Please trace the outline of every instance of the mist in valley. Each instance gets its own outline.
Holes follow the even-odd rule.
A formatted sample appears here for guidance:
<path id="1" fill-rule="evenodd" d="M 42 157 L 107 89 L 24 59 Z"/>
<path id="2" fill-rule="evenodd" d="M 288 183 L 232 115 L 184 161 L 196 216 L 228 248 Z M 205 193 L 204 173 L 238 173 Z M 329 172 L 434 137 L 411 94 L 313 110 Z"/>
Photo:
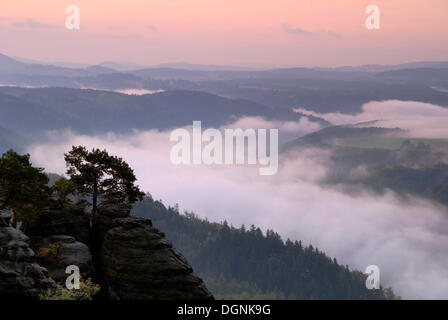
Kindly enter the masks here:
<path id="1" fill-rule="evenodd" d="M 317 247 L 331 257 L 336 257 L 339 263 L 348 264 L 350 268 L 364 271 L 368 265 L 379 265 L 381 272 L 381 282 L 384 287 L 392 286 L 395 292 L 405 298 L 448 298 L 448 256 L 448 211 L 446 207 L 431 201 L 415 196 L 404 198 L 389 190 L 379 195 L 357 185 L 357 193 L 349 193 L 339 186 L 331 186 L 322 182 L 335 169 L 331 164 L 332 150 L 315 147 L 305 147 L 281 153 L 278 174 L 271 176 L 259 176 L 258 166 L 182 165 L 173 165 L 170 160 L 170 150 L 174 143 L 169 141 L 170 131 L 148 130 L 122 134 L 85 135 L 67 130 L 47 132 L 47 142 L 31 145 L 28 150 L 35 165 L 45 167 L 47 172 L 65 173 L 65 166 L 62 155 L 74 145 L 83 145 L 89 148 L 105 148 L 111 154 L 120 156 L 134 168 L 139 184 L 144 191 L 151 193 L 154 199 L 160 199 L 167 205 L 179 204 L 181 211 L 188 210 L 212 221 L 227 221 L 236 227 L 253 224 L 263 229 L 273 229 L 281 234 L 284 239 L 300 240 Z M 379 126 L 393 128 L 400 127 L 416 134 L 421 138 L 448 137 L 448 129 L 441 124 L 448 121 L 447 111 L 441 107 L 412 102 L 384 101 L 370 103 L 364 106 L 364 113 L 344 118 L 352 123 L 364 121 L 380 120 Z M 319 130 L 319 124 L 304 120 L 297 122 L 270 121 L 261 117 L 243 117 L 221 128 L 280 128 L 281 132 L 297 137 Z M 323 118 L 336 124 L 342 124 L 334 114 L 320 114 Z"/>

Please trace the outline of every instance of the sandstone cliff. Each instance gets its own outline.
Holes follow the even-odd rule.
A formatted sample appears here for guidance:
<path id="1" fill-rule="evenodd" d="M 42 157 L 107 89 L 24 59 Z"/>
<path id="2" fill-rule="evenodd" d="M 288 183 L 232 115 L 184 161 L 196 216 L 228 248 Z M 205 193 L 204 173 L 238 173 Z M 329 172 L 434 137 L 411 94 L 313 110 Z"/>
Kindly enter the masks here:
<path id="1" fill-rule="evenodd" d="M 8 295 L 33 297 L 55 286 L 55 281 L 64 284 L 67 276 L 65 272 L 67 265 L 76 265 L 80 268 L 83 279 L 91 277 L 102 286 L 102 298 L 115 300 L 178 299 L 214 299 L 211 294 L 186 260 L 173 246 L 164 233 L 152 227 L 151 220 L 130 216 L 128 206 L 108 203 L 99 206 L 97 218 L 92 226 L 82 206 L 53 201 L 51 206 L 42 212 L 37 220 L 23 230 L 27 235 L 9 226 L 3 219 L 0 228 L 0 295 Z"/>
<path id="2" fill-rule="evenodd" d="M 48 289 L 55 287 L 55 282 L 50 278 L 46 269 L 36 263 L 36 258 L 34 253 L 30 246 L 28 237 L 18 230 L 10 226 L 0 217 L 0 299 L 9 299 L 13 298 L 28 299 L 37 299 L 39 293 L 43 293 Z"/>

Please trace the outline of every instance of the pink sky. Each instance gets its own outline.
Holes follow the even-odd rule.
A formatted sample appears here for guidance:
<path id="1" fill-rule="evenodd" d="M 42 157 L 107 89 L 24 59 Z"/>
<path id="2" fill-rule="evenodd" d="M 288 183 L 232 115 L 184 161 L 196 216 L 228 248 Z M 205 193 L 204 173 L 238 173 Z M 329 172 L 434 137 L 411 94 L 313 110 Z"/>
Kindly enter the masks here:
<path id="1" fill-rule="evenodd" d="M 389 64 L 423 60 L 448 60 L 448 4 L 447 0 L 276 0 L 125 0 L 0 0 L 0 53 L 49 61 L 70 61 L 88 63 L 96 63 L 107 60 L 130 61 L 148 65 L 166 62 L 185 61 L 196 63 L 229 64 L 251 64 L 321 66 L 354 65 L 373 63 Z M 78 5 L 81 13 L 81 28 L 78 32 L 65 29 L 65 8 L 71 4 Z M 379 6 L 381 13 L 381 30 L 370 31 L 365 28 L 366 7 L 372 4 Z M 304 34 L 293 31 L 298 29 L 305 30 Z"/>

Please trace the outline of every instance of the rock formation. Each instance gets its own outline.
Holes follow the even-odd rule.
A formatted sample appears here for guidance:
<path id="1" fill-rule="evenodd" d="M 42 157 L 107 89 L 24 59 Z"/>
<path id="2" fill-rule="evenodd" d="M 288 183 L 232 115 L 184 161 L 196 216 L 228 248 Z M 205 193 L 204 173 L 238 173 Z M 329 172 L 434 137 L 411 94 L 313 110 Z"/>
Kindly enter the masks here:
<path id="1" fill-rule="evenodd" d="M 84 206 L 65 203 L 58 201 L 52 201 L 50 206 L 40 214 L 37 220 L 26 228 L 24 232 L 32 238 L 53 236 L 54 235 L 66 235 L 74 237 L 78 241 L 88 244 L 90 240 L 90 221 L 84 210 Z"/>
<path id="2" fill-rule="evenodd" d="M 24 299 L 37 299 L 39 293 L 44 293 L 49 289 L 55 287 L 55 283 L 49 276 L 47 270 L 36 263 L 35 255 L 29 244 L 29 238 L 20 231 L 8 225 L 4 220 L 0 218 L 0 298 L 5 299 L 17 298 Z"/>
<path id="3" fill-rule="evenodd" d="M 109 230 L 105 233 L 102 245 L 101 256 L 103 273 L 109 296 L 111 298 L 128 300 L 139 299 L 212 299 L 213 297 L 204 284 L 201 278 L 194 274 L 192 268 L 181 254 L 175 249 L 162 232 L 152 227 L 151 221 L 147 219 L 132 217 L 114 219 Z"/>
<path id="4" fill-rule="evenodd" d="M 56 201 L 52 201 L 50 207 L 43 211 L 33 223 L 25 228 L 25 231 L 30 238 L 33 250 L 36 252 L 38 263 L 46 267 L 51 277 L 56 281 L 63 284 L 67 278 L 66 269 L 69 265 L 75 265 L 80 268 L 81 274 L 84 278 L 88 278 L 92 276 L 94 271 L 91 252 L 89 248 L 90 240 L 90 221 L 84 210 L 84 206 Z"/>
<path id="5" fill-rule="evenodd" d="M 89 220 L 81 206 L 53 201 L 49 209 L 44 210 L 32 224 L 23 229 L 30 239 L 20 231 L 8 226 L 5 220 L 0 220 L 0 294 L 16 294 L 22 296 L 35 296 L 44 289 L 54 287 L 55 283 L 49 276 L 63 285 L 67 276 L 65 272 L 67 266 L 77 264 L 84 278 L 91 277 L 103 287 L 103 296 L 109 299 L 120 299 L 124 300 L 141 299 L 213 299 L 212 294 L 208 291 L 203 282 L 194 272 L 186 260 L 172 245 L 162 232 L 153 227 L 150 219 L 130 217 L 130 208 L 124 204 L 104 203 L 98 207 L 98 213 L 91 230 Z M 30 248 L 29 239 L 33 247 Z"/>
<path id="6" fill-rule="evenodd" d="M 66 273 L 66 268 L 71 265 L 79 266 L 81 274 L 84 278 L 88 278 L 92 277 L 94 269 L 91 253 L 89 247 L 85 244 L 76 240 L 74 237 L 65 235 L 56 235 L 42 238 L 34 238 L 33 246 L 37 253 L 37 259 L 38 263 L 46 267 L 51 278 L 60 283 L 64 283 L 68 275 Z"/>

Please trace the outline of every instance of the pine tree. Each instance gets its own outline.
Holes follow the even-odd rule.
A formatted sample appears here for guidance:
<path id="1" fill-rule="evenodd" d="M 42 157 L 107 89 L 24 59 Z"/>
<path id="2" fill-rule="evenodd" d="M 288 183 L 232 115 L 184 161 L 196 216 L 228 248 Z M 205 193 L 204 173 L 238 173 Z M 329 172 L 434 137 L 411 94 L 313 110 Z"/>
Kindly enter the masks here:
<path id="1" fill-rule="evenodd" d="M 50 188 L 47 186 L 48 182 L 48 177 L 43 172 L 42 168 L 33 167 L 31 163 L 29 154 L 19 155 L 11 149 L 0 157 L 0 211 L 9 210 L 12 212 L 12 223 L 15 228 L 18 221 L 28 223 L 32 222 L 37 215 L 48 203 L 50 192 Z"/>
<path id="2" fill-rule="evenodd" d="M 121 158 L 109 155 L 106 150 L 93 149 L 90 153 L 84 146 L 73 146 L 71 151 L 65 154 L 65 159 L 67 166 L 67 173 L 74 184 L 77 191 L 82 195 L 87 195 L 91 197 L 92 201 L 91 220 L 95 220 L 99 200 L 105 200 L 120 203 L 131 204 L 143 199 L 144 194 L 135 184 L 136 178 L 133 171 L 125 161 Z"/>

